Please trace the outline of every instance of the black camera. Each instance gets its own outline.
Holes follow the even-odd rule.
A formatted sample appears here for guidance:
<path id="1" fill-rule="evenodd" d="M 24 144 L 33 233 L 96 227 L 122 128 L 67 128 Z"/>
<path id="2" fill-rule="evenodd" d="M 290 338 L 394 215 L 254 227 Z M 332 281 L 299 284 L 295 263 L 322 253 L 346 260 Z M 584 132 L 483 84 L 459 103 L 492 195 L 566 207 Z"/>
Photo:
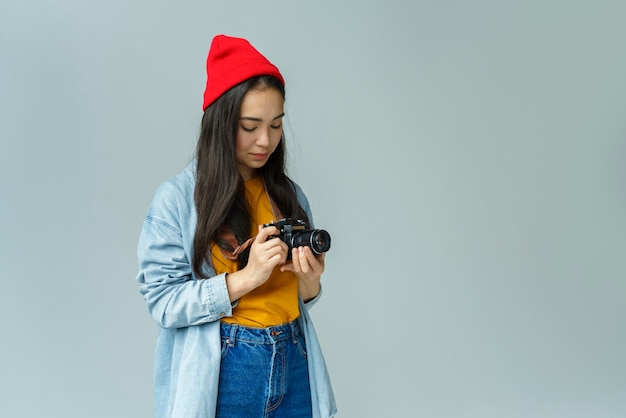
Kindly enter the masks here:
<path id="1" fill-rule="evenodd" d="M 287 259 L 291 259 L 291 249 L 301 247 L 308 247 L 316 254 L 320 254 L 326 252 L 330 249 L 331 241 L 331 237 L 327 231 L 319 229 L 307 229 L 307 223 L 302 220 L 295 220 L 287 218 L 274 223 L 264 224 L 263 227 L 274 226 L 279 230 L 279 235 L 270 237 L 273 238 L 277 237 L 287 244 L 289 250 Z"/>

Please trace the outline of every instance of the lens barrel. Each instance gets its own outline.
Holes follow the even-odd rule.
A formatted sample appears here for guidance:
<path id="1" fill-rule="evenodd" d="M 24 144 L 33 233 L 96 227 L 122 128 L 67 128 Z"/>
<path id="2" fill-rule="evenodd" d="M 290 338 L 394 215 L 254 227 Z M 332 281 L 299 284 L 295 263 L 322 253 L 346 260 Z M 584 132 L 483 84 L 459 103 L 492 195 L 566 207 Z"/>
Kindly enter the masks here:
<path id="1" fill-rule="evenodd" d="M 300 231 L 293 234 L 291 242 L 291 248 L 303 247 L 306 246 L 310 248 L 314 253 L 319 254 L 326 252 L 330 249 L 331 243 L 331 239 L 330 235 L 327 231 L 319 229 L 310 230 Z"/>

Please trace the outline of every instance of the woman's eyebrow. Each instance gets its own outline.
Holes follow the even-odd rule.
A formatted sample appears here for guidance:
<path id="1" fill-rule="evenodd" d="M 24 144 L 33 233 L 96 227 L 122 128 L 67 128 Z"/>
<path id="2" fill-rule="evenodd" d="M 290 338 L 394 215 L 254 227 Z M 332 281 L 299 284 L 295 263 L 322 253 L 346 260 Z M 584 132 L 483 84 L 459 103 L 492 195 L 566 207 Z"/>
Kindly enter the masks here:
<path id="1" fill-rule="evenodd" d="M 240 120 L 247 120 L 260 122 L 264 121 L 260 118 L 251 117 L 247 116 L 242 116 L 244 117 L 240 117 Z M 273 118 L 272 121 L 282 118 L 285 114 L 284 112 L 279 115 Z"/>

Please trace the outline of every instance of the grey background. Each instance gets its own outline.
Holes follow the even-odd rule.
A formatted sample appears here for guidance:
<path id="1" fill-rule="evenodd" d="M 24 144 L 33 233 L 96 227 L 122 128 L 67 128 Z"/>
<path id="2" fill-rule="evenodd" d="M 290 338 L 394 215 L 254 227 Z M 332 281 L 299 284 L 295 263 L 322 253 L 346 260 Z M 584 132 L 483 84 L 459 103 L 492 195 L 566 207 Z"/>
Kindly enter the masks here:
<path id="1" fill-rule="evenodd" d="M 325 296 L 313 313 L 335 387 L 341 417 L 626 417 L 626 338 L 624 294 L 626 290 L 626 190 L 624 186 L 626 142 L 625 3 L 618 1 L 452 1 L 180 2 L 3 0 L 0 4 L 0 272 L 0 417 L 151 417 L 152 358 L 156 329 L 137 290 L 135 248 L 144 215 L 157 184 L 183 169 L 192 156 L 201 115 L 205 57 L 213 35 L 220 33 L 246 37 L 280 67 L 288 82 L 287 127 L 291 175 L 305 188 L 312 202 L 317 225 L 329 230 L 334 238 L 324 282 Z"/>

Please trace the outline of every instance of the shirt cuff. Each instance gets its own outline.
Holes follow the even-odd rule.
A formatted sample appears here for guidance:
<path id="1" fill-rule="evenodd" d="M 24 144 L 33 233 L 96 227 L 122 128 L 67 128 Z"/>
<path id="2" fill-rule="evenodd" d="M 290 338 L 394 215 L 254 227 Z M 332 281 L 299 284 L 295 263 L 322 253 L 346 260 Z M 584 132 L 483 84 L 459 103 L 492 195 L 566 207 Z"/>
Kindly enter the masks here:
<path id="1" fill-rule="evenodd" d="M 232 316 L 232 310 L 234 306 L 230 300 L 226 284 L 226 274 L 224 273 L 205 280 L 205 292 L 208 321 L 210 322 L 218 320 L 225 317 Z"/>

